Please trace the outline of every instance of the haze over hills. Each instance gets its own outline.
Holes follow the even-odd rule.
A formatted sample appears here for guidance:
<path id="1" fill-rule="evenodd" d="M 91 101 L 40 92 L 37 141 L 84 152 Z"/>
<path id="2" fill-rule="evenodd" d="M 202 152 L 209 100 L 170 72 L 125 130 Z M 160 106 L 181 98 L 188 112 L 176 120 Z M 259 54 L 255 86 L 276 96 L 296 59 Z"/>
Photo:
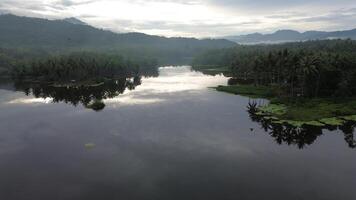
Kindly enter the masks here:
<path id="1" fill-rule="evenodd" d="M 270 34 L 266 34 L 256 33 L 244 35 L 236 36 L 228 36 L 224 38 L 236 42 L 240 44 L 248 44 L 271 43 L 277 43 L 290 42 L 301 41 L 314 40 L 337 39 L 356 39 L 356 29 L 352 29 L 354 30 L 336 31 L 332 32 L 316 31 L 299 32 L 294 30 L 280 30 L 274 33 Z"/>
<path id="2" fill-rule="evenodd" d="M 191 58 L 198 53 L 210 49 L 216 49 L 230 47 L 234 47 L 236 43 L 223 39 L 206 39 L 200 40 L 193 38 L 170 38 L 158 36 L 154 36 L 141 33 L 116 33 L 109 31 L 100 29 L 90 26 L 83 22 L 75 18 L 69 18 L 61 20 L 50 20 L 38 18 L 21 17 L 10 14 L 0 15 L 0 47 L 5 48 L 37 48 L 55 50 L 82 49 L 103 50 L 130 51 L 136 54 L 143 54 L 153 57 L 158 57 L 162 63 L 172 64 L 177 63 L 189 63 Z"/>

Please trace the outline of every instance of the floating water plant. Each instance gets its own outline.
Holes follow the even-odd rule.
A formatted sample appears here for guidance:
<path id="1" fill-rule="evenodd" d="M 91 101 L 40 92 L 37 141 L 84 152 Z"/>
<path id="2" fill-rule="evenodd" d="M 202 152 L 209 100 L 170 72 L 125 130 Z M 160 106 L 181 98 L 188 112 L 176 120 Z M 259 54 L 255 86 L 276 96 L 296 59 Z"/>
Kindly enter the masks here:
<path id="1" fill-rule="evenodd" d="M 268 113 L 274 115 L 282 115 L 286 113 L 287 111 L 287 107 L 285 105 L 281 104 L 268 104 L 270 105 L 260 107 L 259 110 L 264 113 Z"/>
<path id="2" fill-rule="evenodd" d="M 99 100 L 94 100 L 94 101 L 90 103 L 87 105 L 86 104 L 86 108 L 93 109 L 95 111 L 100 111 L 104 109 L 106 105 L 101 101 Z"/>
<path id="3" fill-rule="evenodd" d="M 352 121 L 356 122 L 356 115 L 352 115 L 350 116 L 345 116 L 339 118 L 346 120 L 347 121 Z"/>
<path id="4" fill-rule="evenodd" d="M 86 149 L 90 149 L 89 150 L 94 148 L 97 146 L 93 143 L 88 143 L 84 145 Z"/>
<path id="5" fill-rule="evenodd" d="M 319 122 L 326 124 L 324 125 L 336 126 L 340 126 L 344 124 L 345 122 L 345 120 L 338 118 L 334 117 L 332 118 L 326 118 L 318 120 L 321 121 Z"/>
<path id="6" fill-rule="evenodd" d="M 322 123 L 317 121 L 309 121 L 304 123 L 306 124 L 304 125 L 315 126 L 319 127 L 323 127 L 326 125 Z"/>

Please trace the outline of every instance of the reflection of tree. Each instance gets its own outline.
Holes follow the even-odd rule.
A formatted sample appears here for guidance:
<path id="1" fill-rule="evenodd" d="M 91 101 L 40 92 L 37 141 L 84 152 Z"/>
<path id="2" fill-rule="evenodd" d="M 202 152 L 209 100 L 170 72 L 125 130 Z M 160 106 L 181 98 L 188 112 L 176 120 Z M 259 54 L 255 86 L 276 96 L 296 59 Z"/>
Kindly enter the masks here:
<path id="1" fill-rule="evenodd" d="M 270 136 L 273 137 L 278 144 L 296 145 L 301 149 L 308 145 L 312 145 L 318 137 L 323 134 L 322 128 L 318 127 L 311 126 L 295 127 L 283 124 L 284 125 L 275 123 L 270 119 L 256 114 L 258 104 L 255 102 L 249 102 L 248 110 L 251 120 L 259 123 L 264 130 L 269 133 Z M 343 132 L 345 136 L 345 140 L 350 148 L 356 148 L 356 142 L 354 138 L 354 130 L 356 126 L 356 122 L 348 122 L 339 128 Z M 335 127 L 328 127 L 332 130 L 335 130 Z"/>
<path id="2" fill-rule="evenodd" d="M 81 104 L 86 107 L 98 111 L 104 109 L 105 105 L 102 100 L 115 97 L 123 93 L 126 89 L 134 90 L 136 86 L 141 84 L 141 77 L 136 77 L 134 78 L 124 78 L 113 80 L 107 80 L 102 83 L 95 86 L 73 86 L 57 87 L 39 84 L 31 84 L 17 83 L 15 84 L 16 90 L 23 91 L 27 95 L 32 95 L 37 98 L 51 98 L 54 103 L 64 102 L 68 104 L 72 104 L 74 106 Z"/>
<path id="3" fill-rule="evenodd" d="M 354 134 L 353 134 L 355 130 L 356 124 L 355 122 L 350 122 L 352 121 L 345 123 L 344 125 L 339 127 L 343 132 L 345 136 L 345 140 L 348 144 L 350 148 L 356 148 L 356 140 L 354 138 Z"/>
<path id="4" fill-rule="evenodd" d="M 291 126 L 275 125 L 272 124 L 272 128 L 269 134 L 274 138 L 278 144 L 282 144 L 285 143 L 289 145 L 296 145 L 301 149 L 305 147 L 306 145 L 310 145 L 314 143 L 318 136 L 322 135 L 322 129 L 320 128 L 309 127 L 297 128 Z"/>

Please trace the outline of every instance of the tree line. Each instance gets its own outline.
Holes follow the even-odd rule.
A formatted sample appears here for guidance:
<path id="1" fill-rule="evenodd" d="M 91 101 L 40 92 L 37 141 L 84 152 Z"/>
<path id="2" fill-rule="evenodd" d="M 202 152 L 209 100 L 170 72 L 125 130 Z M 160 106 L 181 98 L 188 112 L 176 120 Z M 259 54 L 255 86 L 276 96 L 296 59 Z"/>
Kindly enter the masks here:
<path id="1" fill-rule="evenodd" d="M 297 97 L 326 97 L 337 96 L 348 97 L 356 95 L 356 42 L 351 40 L 327 40 L 323 41 L 316 41 L 300 42 L 272 45 L 238 46 L 234 48 L 217 51 L 209 51 L 195 58 L 193 65 L 207 65 L 228 66 L 236 79 L 256 85 L 270 86 L 276 88 L 280 96 Z"/>
<path id="2" fill-rule="evenodd" d="M 16 66 L 12 68 L 11 74 L 14 79 L 19 80 L 23 80 L 27 79 L 39 81 L 56 82 L 64 82 L 73 80 L 78 81 L 82 81 L 103 78 L 133 77 L 142 75 L 153 76 L 158 74 L 157 60 L 153 59 L 139 59 L 131 60 L 115 54 L 103 54 L 88 52 L 82 52 L 78 53 L 72 53 L 68 55 L 50 56 L 46 58 L 25 60 L 16 64 Z"/>

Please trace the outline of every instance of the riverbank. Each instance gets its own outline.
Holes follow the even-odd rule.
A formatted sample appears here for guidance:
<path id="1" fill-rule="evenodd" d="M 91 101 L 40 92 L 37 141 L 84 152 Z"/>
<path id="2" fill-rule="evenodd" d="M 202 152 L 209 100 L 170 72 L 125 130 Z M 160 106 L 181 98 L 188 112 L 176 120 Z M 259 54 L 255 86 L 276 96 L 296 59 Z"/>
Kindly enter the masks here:
<path id="1" fill-rule="evenodd" d="M 273 91 L 271 88 L 263 86 L 243 85 L 231 85 L 229 86 L 221 86 L 215 87 L 216 90 L 222 92 L 230 93 L 232 94 L 246 96 L 254 98 L 268 98 L 266 99 L 272 98 L 275 96 Z"/>
<path id="2" fill-rule="evenodd" d="M 296 99 L 282 99 L 277 97 L 274 89 L 268 87 L 260 86 L 258 87 L 250 85 L 235 85 L 231 86 L 217 86 L 215 90 L 255 98 L 263 98 L 271 100 L 267 105 L 256 106 L 254 114 L 261 116 L 269 120 L 273 123 L 286 124 L 299 127 L 304 125 L 319 126 L 340 126 L 350 121 L 356 121 L 356 98 L 326 98 L 308 99 L 304 98 Z"/>
<path id="3" fill-rule="evenodd" d="M 199 71 L 203 73 L 203 74 L 210 75 L 214 75 L 223 74 L 228 77 L 230 77 L 232 76 L 231 71 L 228 67 L 224 67 L 211 65 L 198 65 L 196 66 L 192 66 L 192 69 L 195 71 Z"/>

